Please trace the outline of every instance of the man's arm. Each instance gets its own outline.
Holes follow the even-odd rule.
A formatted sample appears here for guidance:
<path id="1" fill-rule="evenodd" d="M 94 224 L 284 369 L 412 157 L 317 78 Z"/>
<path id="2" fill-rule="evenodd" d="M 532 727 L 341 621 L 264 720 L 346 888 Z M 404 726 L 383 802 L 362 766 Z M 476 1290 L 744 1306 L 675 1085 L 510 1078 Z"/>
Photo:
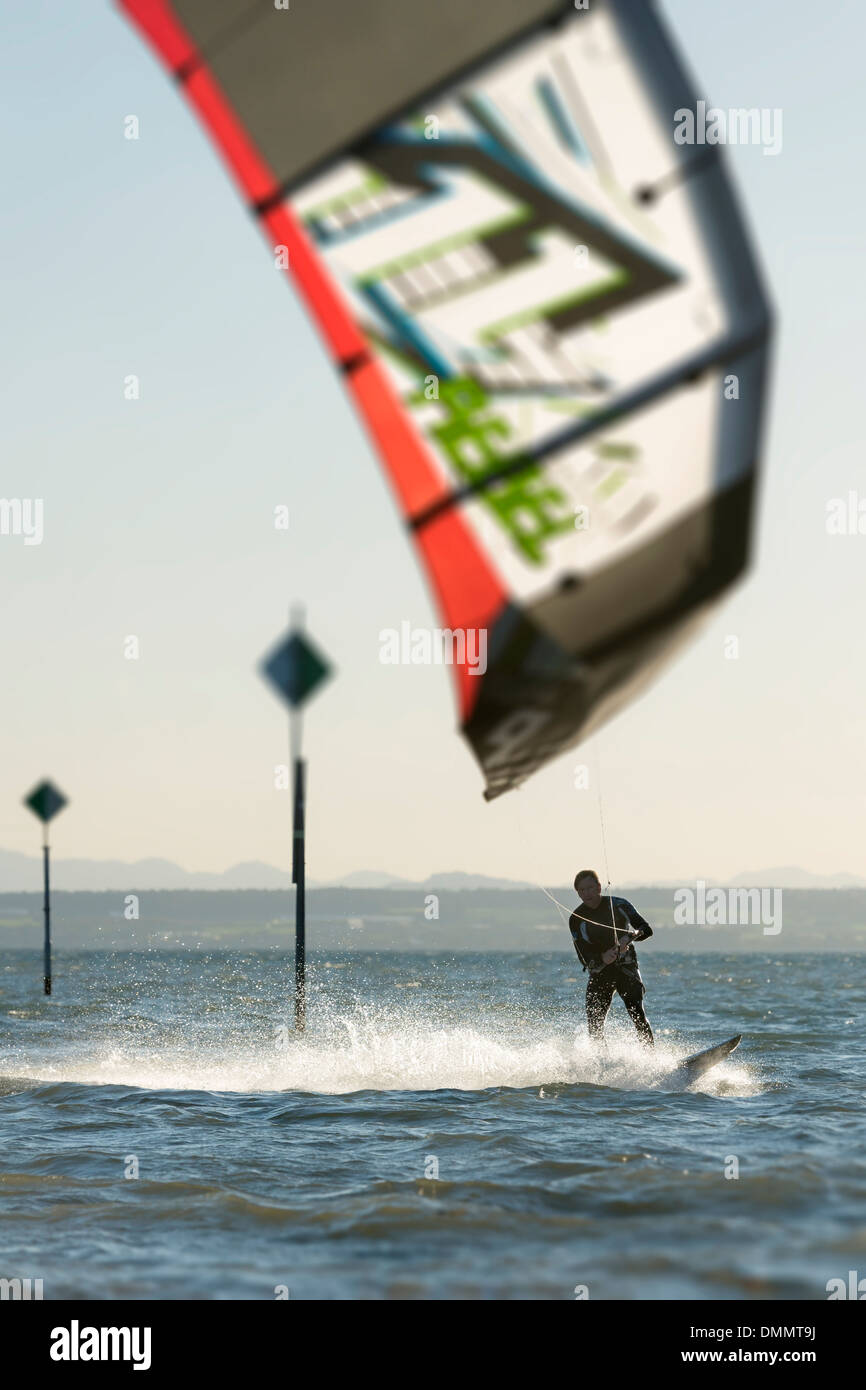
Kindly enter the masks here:
<path id="1" fill-rule="evenodd" d="M 653 935 L 652 927 L 637 911 L 631 903 L 624 899 L 618 899 L 616 904 L 623 909 L 628 921 L 637 933 L 635 940 L 642 941 L 647 939 Z"/>
<path id="2" fill-rule="evenodd" d="M 579 959 L 581 959 L 582 952 L 579 938 L 580 928 L 580 921 L 577 913 L 572 913 L 569 918 L 568 926 L 574 947 Z"/>

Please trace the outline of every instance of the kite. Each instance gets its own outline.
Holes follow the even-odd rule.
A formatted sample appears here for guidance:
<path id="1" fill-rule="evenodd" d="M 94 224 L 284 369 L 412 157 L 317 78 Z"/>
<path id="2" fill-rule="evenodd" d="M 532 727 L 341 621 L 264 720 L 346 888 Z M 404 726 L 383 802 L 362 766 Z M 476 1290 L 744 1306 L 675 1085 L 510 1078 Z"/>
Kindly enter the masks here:
<path id="1" fill-rule="evenodd" d="M 595 0 L 586 8 L 549 0 L 435 0 L 118 0 L 160 55 L 219 148 L 263 233 L 300 293 L 376 446 L 433 592 L 446 633 L 485 633 L 486 669 L 455 664 L 460 725 L 483 771 L 488 799 L 506 792 L 612 717 L 641 690 L 747 566 L 767 387 L 772 315 L 718 145 L 682 143 L 683 117 L 699 99 L 652 4 L 642 0 Z"/>

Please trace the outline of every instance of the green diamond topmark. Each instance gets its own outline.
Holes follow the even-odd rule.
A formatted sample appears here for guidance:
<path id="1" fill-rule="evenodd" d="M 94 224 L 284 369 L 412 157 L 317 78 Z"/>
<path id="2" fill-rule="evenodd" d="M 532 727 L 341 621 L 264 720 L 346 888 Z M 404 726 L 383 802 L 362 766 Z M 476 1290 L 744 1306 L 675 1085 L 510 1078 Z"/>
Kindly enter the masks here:
<path id="1" fill-rule="evenodd" d="M 28 796 L 24 799 L 24 803 L 43 823 L 47 823 L 67 805 L 67 798 L 49 781 L 43 781 L 32 790 Z"/>
<path id="2" fill-rule="evenodd" d="M 309 641 L 306 637 L 294 631 L 270 653 L 261 666 L 262 673 L 285 701 L 294 708 L 298 708 L 306 702 L 318 686 L 332 674 L 332 669 L 326 660 Z"/>

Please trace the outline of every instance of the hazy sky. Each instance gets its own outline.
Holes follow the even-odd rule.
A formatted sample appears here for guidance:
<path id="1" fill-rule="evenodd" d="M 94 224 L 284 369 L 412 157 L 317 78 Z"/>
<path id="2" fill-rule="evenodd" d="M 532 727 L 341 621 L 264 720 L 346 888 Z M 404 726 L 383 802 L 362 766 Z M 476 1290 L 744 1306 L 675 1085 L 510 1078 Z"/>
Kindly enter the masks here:
<path id="1" fill-rule="evenodd" d="M 36 853 L 39 829 L 19 798 L 45 772 L 72 798 L 53 835 L 58 856 L 169 857 L 192 869 L 218 870 L 243 859 L 288 862 L 290 798 L 273 787 L 273 766 L 287 759 L 286 716 L 254 671 L 258 658 L 284 626 L 290 601 L 305 598 L 312 632 L 340 669 L 309 715 L 308 874 L 320 880 L 365 867 L 412 877 L 452 868 L 562 883 L 583 862 L 603 864 L 596 783 L 600 760 L 609 868 L 614 879 L 718 876 L 778 864 L 863 873 L 866 763 L 866 536 L 827 536 L 826 501 L 865 487 L 862 420 L 864 193 L 861 165 L 863 4 L 798 0 L 671 0 L 663 7 L 701 90 L 717 105 L 783 109 L 783 152 L 773 158 L 750 146 L 728 152 L 781 319 L 756 568 L 701 636 L 653 688 L 586 747 L 561 758 L 519 791 L 487 806 L 478 769 L 457 733 L 450 672 L 443 668 L 384 666 L 378 661 L 380 628 L 437 621 L 383 475 L 318 341 L 198 124 L 152 54 L 106 2 L 29 3 L 2 7 L 3 231 L 2 496 L 45 498 L 43 545 L 0 536 L 3 664 L 0 847 Z M 573 767 L 589 763 L 592 789 L 574 790 Z M 123 400 L 127 373 L 141 377 L 142 399 Z M 273 508 L 290 507 L 289 533 L 274 531 Z M 137 143 L 122 138 L 127 114 L 142 122 Z M 124 660 L 124 638 L 139 637 L 141 660 Z M 724 638 L 739 636 L 740 660 L 724 660 Z"/>

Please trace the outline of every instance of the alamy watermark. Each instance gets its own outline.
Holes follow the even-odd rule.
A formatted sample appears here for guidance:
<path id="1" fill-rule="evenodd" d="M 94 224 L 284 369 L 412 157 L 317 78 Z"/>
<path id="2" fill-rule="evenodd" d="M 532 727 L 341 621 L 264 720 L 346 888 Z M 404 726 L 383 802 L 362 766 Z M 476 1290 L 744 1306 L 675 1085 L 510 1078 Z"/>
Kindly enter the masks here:
<path id="1" fill-rule="evenodd" d="M 0 1300 L 4 1301 L 8 1300 L 17 1301 L 42 1300 L 44 1296 L 44 1282 L 42 1278 L 5 1278 L 0 1278 Z"/>
<path id="2" fill-rule="evenodd" d="M 835 1277 L 828 1280 L 825 1287 L 829 1301 L 842 1300 L 866 1301 L 866 1278 L 861 1278 L 857 1270 L 848 1270 L 847 1280 L 840 1277 Z"/>
<path id="3" fill-rule="evenodd" d="M 484 674 L 487 668 L 487 629 L 444 629 L 415 628 L 405 619 L 399 629 L 384 629 L 379 632 L 379 659 L 382 664 L 409 665 L 450 665 L 465 666 L 469 674 L 476 676 Z"/>
<path id="4" fill-rule="evenodd" d="M 866 535 L 866 497 L 862 497 L 854 490 L 849 490 L 847 497 L 829 499 L 826 504 L 825 528 L 828 535 Z"/>
<path id="5" fill-rule="evenodd" d="M 0 498 L 0 536 L 18 536 L 23 537 L 25 545 L 40 545 L 43 539 L 43 499 Z"/>
<path id="6" fill-rule="evenodd" d="M 782 108 L 731 108 L 727 110 L 709 106 L 705 100 L 698 100 L 694 111 L 689 108 L 678 108 L 674 114 L 674 141 L 680 145 L 753 144 L 763 146 L 763 155 L 778 155 L 782 148 Z"/>
<path id="7" fill-rule="evenodd" d="M 764 935 L 776 935 L 782 930 L 782 890 L 778 888 L 738 888 L 708 887 L 705 880 L 697 880 L 694 888 L 677 888 L 674 894 L 674 924 L 679 925 L 743 925 L 762 926 Z"/>

